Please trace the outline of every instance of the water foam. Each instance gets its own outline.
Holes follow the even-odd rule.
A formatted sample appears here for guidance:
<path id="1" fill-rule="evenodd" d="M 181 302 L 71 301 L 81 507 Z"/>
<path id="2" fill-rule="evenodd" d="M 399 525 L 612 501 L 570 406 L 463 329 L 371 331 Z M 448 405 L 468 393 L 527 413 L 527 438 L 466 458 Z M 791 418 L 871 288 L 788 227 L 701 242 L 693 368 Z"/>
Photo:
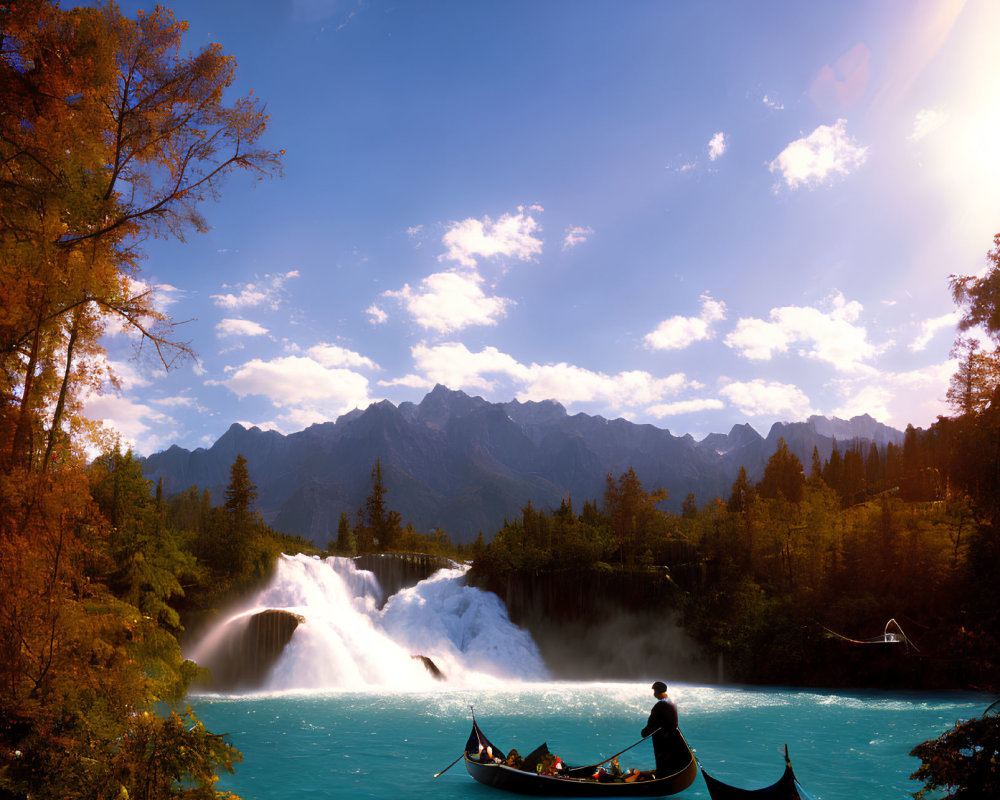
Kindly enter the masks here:
<path id="1" fill-rule="evenodd" d="M 304 617 L 269 676 L 263 691 L 366 689 L 378 687 L 433 688 L 439 685 L 415 655 L 428 656 L 446 676 L 448 686 L 469 686 L 515 681 L 535 681 L 549 678 L 544 663 L 529 633 L 513 625 L 501 600 L 494 594 L 464 585 L 464 568 L 442 570 L 416 586 L 397 593 L 380 609 L 382 592 L 374 573 L 357 569 L 352 559 L 334 557 L 323 559 L 299 555 L 281 557 L 270 583 L 245 607 L 211 631 L 191 653 L 192 660 L 206 659 L 226 634 L 226 630 L 264 609 L 283 609 Z"/>

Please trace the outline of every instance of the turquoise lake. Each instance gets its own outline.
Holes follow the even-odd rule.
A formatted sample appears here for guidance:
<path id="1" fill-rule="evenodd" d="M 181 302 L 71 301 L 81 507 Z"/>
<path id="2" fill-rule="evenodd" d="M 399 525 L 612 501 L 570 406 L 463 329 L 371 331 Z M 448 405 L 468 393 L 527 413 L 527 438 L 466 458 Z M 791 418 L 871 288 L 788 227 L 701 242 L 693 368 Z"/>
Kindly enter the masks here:
<path id="1" fill-rule="evenodd" d="M 196 698 L 195 710 L 211 731 L 228 733 L 246 759 L 221 784 L 248 800 L 301 800 L 305 798 L 463 798 L 472 800 L 514 796 L 473 782 L 460 762 L 437 779 L 432 777 L 461 754 L 471 726 L 470 705 L 474 705 L 481 729 L 498 747 L 526 752 L 542 742 L 569 763 L 593 763 L 637 741 L 653 701 L 647 684 L 544 684 L 473 690 L 410 693 L 376 692 L 291 693 L 247 698 Z M 908 755 L 914 745 L 940 734 L 958 720 L 981 714 L 992 698 L 973 694 L 837 693 L 677 684 L 671 687 L 671 696 L 679 706 L 681 728 L 702 765 L 720 779 L 752 789 L 776 781 L 783 769 L 782 746 L 787 743 L 798 779 L 815 800 L 877 800 L 905 798 L 921 787 L 908 778 L 920 763 Z M 619 758 L 622 766 L 653 767 L 652 749 L 648 740 Z M 679 798 L 708 798 L 701 776 Z"/>

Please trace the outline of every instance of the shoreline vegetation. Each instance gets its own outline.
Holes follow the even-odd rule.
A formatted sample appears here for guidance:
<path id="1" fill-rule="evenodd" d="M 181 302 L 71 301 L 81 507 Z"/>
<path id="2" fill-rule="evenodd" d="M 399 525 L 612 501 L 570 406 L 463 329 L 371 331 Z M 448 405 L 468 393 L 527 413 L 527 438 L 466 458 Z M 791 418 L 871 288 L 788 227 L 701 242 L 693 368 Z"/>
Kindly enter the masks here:
<path id="1" fill-rule="evenodd" d="M 320 552 L 309 542 L 270 529 L 253 509 L 256 490 L 240 455 L 221 505 L 195 487 L 170 498 L 146 480 L 133 456 L 81 412 L 84 399 L 107 378 L 100 338 L 108 324 L 124 326 L 166 369 L 194 354 L 138 278 L 144 238 L 207 230 L 199 207 L 220 194 L 220 179 L 238 172 L 257 179 L 279 173 L 283 154 L 260 147 L 268 116 L 251 95 L 225 105 L 237 66 L 216 44 L 183 56 L 184 25 L 162 6 L 129 20 L 112 4 L 70 10 L 41 0 L 0 6 L 0 194 L 0 291 L 0 798 L 234 798 L 216 788 L 219 772 L 231 772 L 242 757 L 228 737 L 207 731 L 185 701 L 200 668 L 182 657 L 178 637 L 226 603 L 265 580 L 282 550 Z M 567 498 L 559 509 L 525 509 L 490 539 L 455 547 L 444 532 L 420 534 L 389 508 L 378 462 L 372 472 L 372 493 L 352 523 L 345 512 L 331 554 L 414 551 L 472 560 L 471 580 L 506 595 L 517 582 L 544 576 L 598 574 L 629 583 L 639 611 L 670 602 L 687 633 L 710 654 L 723 654 L 733 677 L 760 682 L 828 683 L 845 674 L 861 685 L 970 686 L 995 692 L 1000 653 L 1000 358 L 992 347 L 1000 338 L 1000 236 L 996 237 L 985 277 L 954 277 L 953 296 L 962 311 L 960 331 L 983 328 L 992 344 L 962 339 L 955 345 L 959 366 L 948 395 L 955 413 L 922 432 L 909 428 L 902 448 L 848 447 L 806 470 L 781 443 L 755 486 L 741 473 L 728 498 L 686 499 L 679 515 L 658 510 L 663 493 L 645 489 L 634 471 L 609 477 L 604 498 Z M 916 750 L 925 784 L 987 797 L 998 790 L 998 717 L 988 715 Z M 823 627 L 854 639 L 867 638 L 893 617 L 920 648 L 914 655 L 899 645 L 880 645 L 873 660 L 872 647 L 826 638 Z"/>

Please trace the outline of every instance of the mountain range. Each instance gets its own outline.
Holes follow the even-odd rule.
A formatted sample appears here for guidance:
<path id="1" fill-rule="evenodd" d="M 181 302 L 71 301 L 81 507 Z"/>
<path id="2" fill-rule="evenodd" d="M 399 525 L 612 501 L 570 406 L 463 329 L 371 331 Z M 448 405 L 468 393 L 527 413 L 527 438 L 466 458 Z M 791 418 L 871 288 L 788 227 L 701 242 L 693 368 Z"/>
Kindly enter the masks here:
<path id="1" fill-rule="evenodd" d="M 161 478 L 168 496 L 194 486 L 209 489 L 216 504 L 222 501 L 231 465 L 239 453 L 247 459 L 250 478 L 258 487 L 257 509 L 275 529 L 305 537 L 322 546 L 335 536 L 341 511 L 352 519 L 372 489 L 372 467 L 380 461 L 387 505 L 423 532 L 439 527 L 456 542 L 472 542 L 480 531 L 487 541 L 529 501 L 537 508 L 556 508 L 568 495 L 579 509 L 585 500 L 602 500 L 608 473 L 617 477 L 632 466 L 646 490 L 665 488 L 670 497 L 661 507 L 676 511 L 690 492 L 700 505 L 716 497 L 726 499 L 741 465 L 752 480 L 759 479 L 781 436 L 809 471 L 814 446 L 825 461 L 837 440 L 841 447 L 856 440 L 901 444 L 904 434 L 865 415 L 846 420 L 814 416 L 803 422 L 774 424 L 765 438 L 748 424 L 736 425 L 726 434 L 711 434 L 699 441 L 651 425 L 582 414 L 571 415 L 555 401 L 495 403 L 438 385 L 418 404 L 381 402 L 289 435 L 234 424 L 210 448 L 191 451 L 175 446 L 144 459 L 143 472 L 155 482 Z"/>

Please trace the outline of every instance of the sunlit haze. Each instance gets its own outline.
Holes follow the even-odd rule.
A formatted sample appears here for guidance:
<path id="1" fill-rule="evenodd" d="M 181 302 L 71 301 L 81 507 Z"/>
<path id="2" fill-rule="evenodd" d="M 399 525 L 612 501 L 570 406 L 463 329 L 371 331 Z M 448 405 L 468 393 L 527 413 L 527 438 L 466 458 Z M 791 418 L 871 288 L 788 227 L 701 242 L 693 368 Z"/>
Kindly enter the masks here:
<path id="1" fill-rule="evenodd" d="M 700 437 L 747 421 L 764 434 L 773 422 L 868 413 L 893 427 L 927 426 L 944 413 L 956 319 L 947 276 L 977 273 L 1000 226 L 1000 4 L 993 2 L 680 3 L 658 2 L 397 2 L 341 0 L 167 2 L 190 26 L 185 42 L 193 50 L 217 41 L 239 64 L 232 99 L 254 90 L 271 116 L 263 147 L 286 150 L 283 178 L 258 183 L 236 174 L 203 210 L 212 231 L 179 241 L 149 240 L 142 276 L 199 356 L 168 373 L 117 331 L 104 339 L 123 388 L 89 399 L 88 414 L 114 426 L 140 452 L 211 445 L 234 421 L 289 433 L 381 400 L 418 402 L 437 382 L 494 401 L 555 399 L 569 410 L 647 423 Z M 124 1 L 128 15 L 153 4 Z"/>

